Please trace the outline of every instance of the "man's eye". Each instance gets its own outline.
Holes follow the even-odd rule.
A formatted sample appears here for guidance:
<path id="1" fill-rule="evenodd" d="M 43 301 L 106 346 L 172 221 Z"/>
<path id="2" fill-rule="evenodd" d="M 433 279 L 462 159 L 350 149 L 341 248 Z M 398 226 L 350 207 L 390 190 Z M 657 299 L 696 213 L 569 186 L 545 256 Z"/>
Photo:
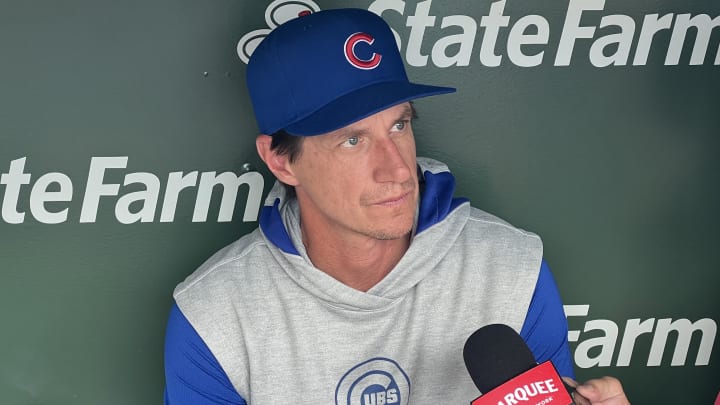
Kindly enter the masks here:
<path id="1" fill-rule="evenodd" d="M 407 125 L 408 121 L 406 120 L 402 120 L 404 121 L 398 121 L 394 126 L 394 130 L 399 131 L 401 131 L 405 129 Z"/>
<path id="2" fill-rule="evenodd" d="M 347 138 L 343 143 L 343 146 L 350 147 L 355 146 L 359 144 L 359 138 L 356 136 L 355 136 Z"/>

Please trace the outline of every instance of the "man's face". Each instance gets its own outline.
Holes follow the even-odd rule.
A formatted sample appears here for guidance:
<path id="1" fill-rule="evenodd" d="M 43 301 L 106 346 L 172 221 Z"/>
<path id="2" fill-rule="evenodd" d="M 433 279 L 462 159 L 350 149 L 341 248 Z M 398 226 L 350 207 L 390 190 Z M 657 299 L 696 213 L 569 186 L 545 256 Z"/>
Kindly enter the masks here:
<path id="1" fill-rule="evenodd" d="M 355 235 L 384 240 L 401 238 L 409 233 L 413 225 L 418 195 L 415 142 L 411 126 L 412 108 L 408 102 L 389 108 L 348 126 L 326 134 L 304 138 L 300 157 L 290 165 L 297 181 L 295 186 L 300 207 L 303 229 L 322 230 L 329 237 L 351 240 Z"/>

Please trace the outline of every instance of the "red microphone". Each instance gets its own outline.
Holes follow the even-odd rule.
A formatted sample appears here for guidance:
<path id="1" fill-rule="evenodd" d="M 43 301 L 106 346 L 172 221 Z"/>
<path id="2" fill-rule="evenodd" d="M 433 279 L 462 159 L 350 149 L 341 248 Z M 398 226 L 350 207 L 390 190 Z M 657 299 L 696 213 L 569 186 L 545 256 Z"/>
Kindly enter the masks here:
<path id="1" fill-rule="evenodd" d="M 566 385 L 551 362 L 547 361 L 538 365 L 532 353 L 520 336 L 509 326 L 501 324 L 491 324 L 478 329 L 466 341 L 463 353 L 466 366 L 473 381 L 483 395 L 472 401 L 470 405 L 516 405 L 520 404 L 537 405 L 575 405 L 570 393 L 575 390 Z"/>

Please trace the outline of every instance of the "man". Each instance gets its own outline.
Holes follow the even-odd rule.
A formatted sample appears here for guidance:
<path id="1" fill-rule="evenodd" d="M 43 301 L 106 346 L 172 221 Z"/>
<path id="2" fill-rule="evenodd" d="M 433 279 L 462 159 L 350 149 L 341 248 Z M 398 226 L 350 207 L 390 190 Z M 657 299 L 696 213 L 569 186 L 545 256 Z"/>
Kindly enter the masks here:
<path id="1" fill-rule="evenodd" d="M 454 178 L 443 163 L 416 157 L 412 123 L 415 113 L 410 100 L 455 91 L 449 88 L 409 83 L 392 32 L 382 19 L 365 10 L 327 10 L 295 19 L 277 28 L 256 49 L 248 65 L 248 87 L 261 134 L 256 142 L 259 155 L 278 180 L 261 213 L 260 228 L 217 253 L 176 289 L 166 340 L 166 404 L 254 404 L 298 403 L 339 405 L 469 403 L 479 394 L 466 371 L 462 357 L 463 343 L 472 332 L 484 325 L 504 322 L 519 332 L 539 361 L 552 360 L 563 376 L 574 376 L 567 341 L 567 327 L 557 289 L 542 256 L 542 246 L 538 236 L 518 229 L 453 197 Z M 577 389 L 595 403 L 627 404 L 618 381 L 601 378 Z"/>

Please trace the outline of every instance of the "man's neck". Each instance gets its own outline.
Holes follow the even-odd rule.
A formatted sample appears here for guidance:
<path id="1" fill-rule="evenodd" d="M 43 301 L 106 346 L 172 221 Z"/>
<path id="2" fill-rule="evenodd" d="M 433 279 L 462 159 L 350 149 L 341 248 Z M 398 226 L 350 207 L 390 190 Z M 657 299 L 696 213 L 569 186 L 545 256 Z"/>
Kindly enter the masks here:
<path id="1" fill-rule="evenodd" d="M 341 282 L 360 291 L 367 291 L 378 283 L 395 267 L 409 247 L 410 241 L 410 234 L 398 239 L 386 240 L 380 240 L 369 237 L 363 237 L 357 236 L 351 239 L 327 238 L 324 233 L 312 232 L 307 232 L 303 228 L 303 241 L 308 255 L 314 266 Z"/>

